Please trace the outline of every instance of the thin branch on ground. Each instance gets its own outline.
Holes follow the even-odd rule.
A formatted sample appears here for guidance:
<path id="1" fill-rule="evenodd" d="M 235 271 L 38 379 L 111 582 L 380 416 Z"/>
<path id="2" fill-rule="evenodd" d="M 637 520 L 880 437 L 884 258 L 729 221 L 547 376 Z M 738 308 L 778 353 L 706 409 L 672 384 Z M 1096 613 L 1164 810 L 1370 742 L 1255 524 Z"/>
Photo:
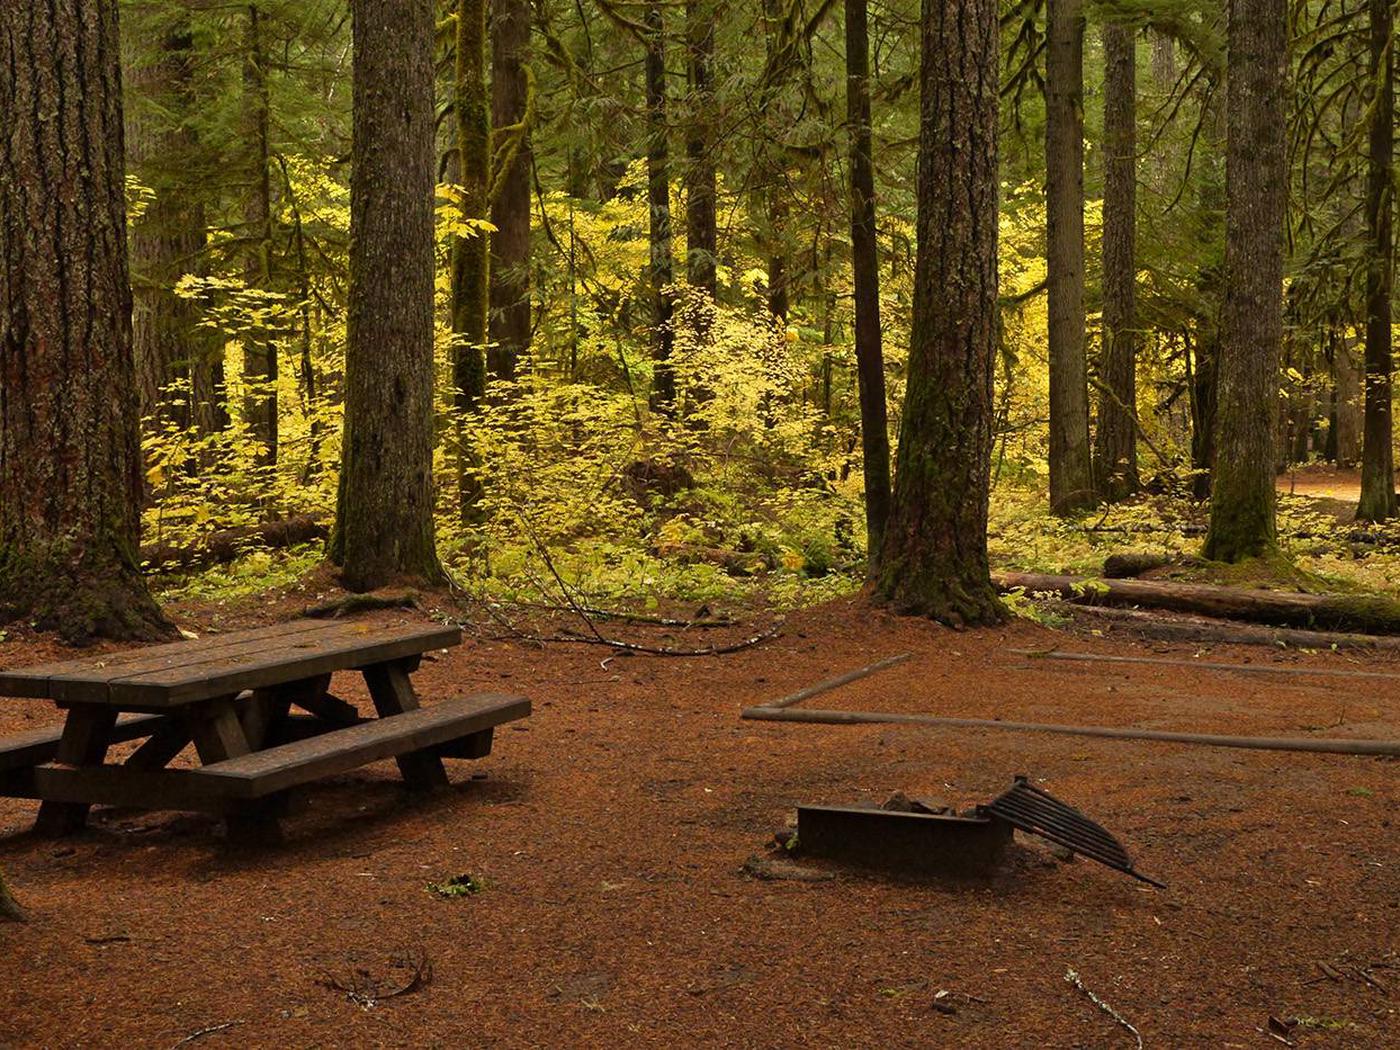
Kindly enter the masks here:
<path id="1" fill-rule="evenodd" d="M 171 1050 L 176 1050 L 205 1036 L 230 1029 L 244 1023 L 242 1020 L 233 1020 L 204 1028 L 192 1033 L 172 1045 Z"/>
<path id="2" fill-rule="evenodd" d="M 1064 979 L 1085 995 L 1092 1003 L 1109 1016 L 1118 1024 L 1131 1033 L 1135 1039 L 1138 1050 L 1143 1050 L 1144 1044 L 1143 1038 L 1138 1029 L 1113 1007 L 1086 986 L 1076 971 L 1071 968 L 1067 968 Z"/>

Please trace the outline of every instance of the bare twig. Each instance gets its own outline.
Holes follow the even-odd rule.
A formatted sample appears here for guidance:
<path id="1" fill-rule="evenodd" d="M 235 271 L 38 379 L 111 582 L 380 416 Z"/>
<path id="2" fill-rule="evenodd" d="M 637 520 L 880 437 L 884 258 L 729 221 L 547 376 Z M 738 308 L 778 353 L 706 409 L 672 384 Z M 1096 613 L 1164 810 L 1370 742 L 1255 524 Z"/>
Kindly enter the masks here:
<path id="1" fill-rule="evenodd" d="M 344 993 L 349 1001 L 365 1010 L 371 1009 L 380 1002 L 408 994 L 425 986 L 432 981 L 433 968 L 425 952 L 419 951 L 406 953 L 393 959 L 391 963 L 392 968 L 410 970 L 408 978 L 395 985 L 387 985 L 364 969 L 357 968 L 352 971 L 347 982 L 327 973 L 316 981 L 325 987 Z"/>
<path id="2" fill-rule="evenodd" d="M 1065 980 L 1085 995 L 1092 1003 L 1109 1016 L 1118 1024 L 1131 1033 L 1135 1039 L 1138 1050 L 1143 1050 L 1144 1042 L 1141 1034 L 1136 1027 L 1132 1024 L 1115 1009 L 1086 986 L 1076 971 L 1068 967 L 1065 974 Z"/>
<path id="3" fill-rule="evenodd" d="M 585 624 L 590 634 L 586 637 L 535 637 L 531 640 L 542 642 L 569 642 L 601 645 L 619 650 L 663 656 L 690 657 L 721 655 L 735 652 L 754 646 L 776 635 L 784 622 L 781 616 L 766 630 L 737 642 L 724 645 L 713 645 L 688 649 L 665 646 L 656 646 L 610 638 L 603 635 L 585 607 L 576 600 L 570 588 L 564 581 L 546 547 L 540 540 L 527 514 L 522 511 L 520 518 L 530 536 L 531 540 L 568 606 Z"/>
<path id="4" fill-rule="evenodd" d="M 205 1036 L 230 1029 L 244 1023 L 242 1020 L 235 1020 L 207 1027 L 194 1032 L 172 1045 L 171 1050 L 176 1050 Z"/>

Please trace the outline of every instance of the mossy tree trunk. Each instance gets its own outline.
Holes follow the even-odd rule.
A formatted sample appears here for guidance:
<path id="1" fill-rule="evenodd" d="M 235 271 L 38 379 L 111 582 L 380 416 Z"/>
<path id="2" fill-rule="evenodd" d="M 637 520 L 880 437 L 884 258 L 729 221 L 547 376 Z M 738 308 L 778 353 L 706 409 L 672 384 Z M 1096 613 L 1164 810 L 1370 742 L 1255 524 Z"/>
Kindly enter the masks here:
<path id="1" fill-rule="evenodd" d="M 645 87 L 648 143 L 647 150 L 650 261 L 649 276 L 653 300 L 655 359 L 652 404 L 656 411 L 668 415 L 674 412 L 676 393 L 672 356 L 674 337 L 672 322 L 674 308 L 672 288 L 673 272 L 671 234 L 669 158 L 665 72 L 665 38 L 663 8 L 659 0 L 649 0 L 644 13 L 645 37 Z"/>
<path id="2" fill-rule="evenodd" d="M 531 277 L 530 273 L 531 169 L 530 129 L 524 125 L 530 105 L 530 82 L 525 68 L 530 46 L 531 12 L 529 0 L 500 0 L 492 22 L 492 124 L 498 137 L 506 128 L 519 127 L 519 142 L 505 168 L 493 174 L 490 218 L 496 229 L 490 238 L 491 254 L 489 265 L 490 346 L 487 359 L 488 373 L 492 378 L 514 379 L 520 358 L 528 351 L 531 340 Z M 493 154 L 499 155 L 506 144 L 493 142 Z"/>
<path id="3" fill-rule="evenodd" d="M 845 40 L 847 75 L 847 116 L 850 138 L 851 175 L 850 194 L 855 340 L 860 407 L 869 567 L 873 574 L 878 564 L 891 501 L 888 426 L 880 316 L 878 254 L 875 189 L 873 172 L 867 0 L 845 0 Z"/>
<path id="4" fill-rule="evenodd" d="M 1366 521 L 1384 521 L 1397 514 L 1393 454 L 1392 393 L 1393 179 L 1394 123 L 1394 16 L 1391 0 L 1369 0 L 1371 81 L 1373 92 L 1369 138 L 1366 214 L 1369 255 L 1366 286 L 1366 314 L 1363 435 L 1361 493 L 1356 519 Z"/>
<path id="5" fill-rule="evenodd" d="M 1230 563 L 1268 552 L 1275 544 L 1274 440 L 1278 413 L 1278 366 L 1282 337 L 1283 237 L 1287 180 L 1283 99 L 1286 93 L 1286 14 L 1284 0 L 1229 0 L 1226 174 L 1226 248 L 1218 384 L 1216 455 L 1205 557 Z"/>
<path id="6" fill-rule="evenodd" d="M 78 644 L 101 637 L 154 640 L 174 633 L 148 592 L 138 564 L 142 480 L 126 237 L 123 137 L 116 5 L 95 0 L 57 0 L 47 4 L 0 4 L 0 102 L 0 350 L 0 622 L 23 617 Z"/>
<path id="7" fill-rule="evenodd" d="M 1049 321 L 1049 462 L 1051 511 L 1056 514 L 1070 514 L 1094 504 L 1084 332 L 1083 59 L 1084 14 L 1082 0 L 1048 0 L 1045 97 L 1046 105 L 1046 144 L 1047 286 Z"/>
<path id="8" fill-rule="evenodd" d="M 1136 202 L 1135 69 L 1135 29 L 1130 23 L 1112 21 L 1103 27 L 1105 65 L 1104 102 L 1105 184 L 1103 202 L 1102 263 L 1102 342 L 1099 373 L 1103 386 L 1095 442 L 1095 475 L 1101 499 L 1115 502 L 1136 491 L 1139 485 L 1136 451 L 1136 423 L 1135 214 Z"/>
<path id="9" fill-rule="evenodd" d="M 892 510 L 873 592 L 898 611 L 924 615 L 955 625 L 997 622 L 1004 614 L 989 576 L 986 540 L 993 419 L 993 379 L 997 325 L 998 135 L 999 51 L 996 0 L 927 0 L 922 21 L 922 93 L 918 177 L 917 253 L 907 395 L 902 418 Z"/>
<path id="10" fill-rule="evenodd" d="M 350 590 L 369 590 L 404 575 L 435 581 L 441 577 L 434 541 L 432 459 L 433 431 L 434 153 L 433 0 L 353 0 L 353 132 L 351 188 L 350 278 L 345 377 L 345 415 L 340 488 L 331 551 Z"/>

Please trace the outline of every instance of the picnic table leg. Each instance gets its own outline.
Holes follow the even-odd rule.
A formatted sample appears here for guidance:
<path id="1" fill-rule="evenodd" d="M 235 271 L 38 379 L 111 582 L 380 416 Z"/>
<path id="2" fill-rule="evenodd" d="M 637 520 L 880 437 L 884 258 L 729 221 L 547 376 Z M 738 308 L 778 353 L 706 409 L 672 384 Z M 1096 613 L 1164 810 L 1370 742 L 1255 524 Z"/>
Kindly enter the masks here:
<path id="1" fill-rule="evenodd" d="M 116 710 L 108 706 L 79 704 L 70 708 L 55 757 L 57 763 L 74 767 L 103 764 L 117 716 Z M 88 804 L 45 801 L 41 805 L 34 829 L 41 836 L 59 837 L 83 829 L 90 808 Z"/>
<path id="2" fill-rule="evenodd" d="M 203 711 L 192 713 L 190 721 L 191 734 L 201 761 L 205 765 L 248 754 L 251 749 L 233 697 L 210 703 Z M 269 799 L 250 804 L 246 811 L 230 813 L 226 819 L 228 839 L 233 844 L 265 844 L 280 841 L 281 831 L 276 814 L 277 799 Z"/>
<path id="3" fill-rule="evenodd" d="M 378 715 L 382 718 L 417 709 L 419 704 L 405 665 L 402 661 L 368 666 L 363 669 L 363 674 Z M 397 757 L 396 761 L 406 785 L 413 791 L 429 791 L 449 786 L 449 780 L 439 755 L 421 752 L 411 752 Z"/>

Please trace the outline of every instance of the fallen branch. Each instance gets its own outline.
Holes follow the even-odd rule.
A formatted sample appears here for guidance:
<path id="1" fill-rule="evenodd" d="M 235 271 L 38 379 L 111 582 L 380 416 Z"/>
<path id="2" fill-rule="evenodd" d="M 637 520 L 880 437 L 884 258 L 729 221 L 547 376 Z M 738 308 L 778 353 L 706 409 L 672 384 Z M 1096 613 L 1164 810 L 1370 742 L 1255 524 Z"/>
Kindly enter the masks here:
<path id="1" fill-rule="evenodd" d="M 142 547 L 141 559 L 151 571 L 164 572 L 187 570 L 231 562 L 254 549 L 279 549 L 326 538 L 329 530 L 325 522 L 308 514 L 287 519 L 217 531 L 201 538 L 191 545 L 182 547 L 169 544 L 158 544 Z"/>
<path id="2" fill-rule="evenodd" d="M 1400 602 L 1379 596 L 1305 594 L 1208 585 L 1122 579 L 1100 579 L 1018 572 L 1006 572 L 994 575 L 994 583 L 1004 591 L 1020 588 L 1029 593 L 1049 593 L 1071 602 L 1123 606 L 1144 606 L 1180 612 L 1284 626 L 1343 628 L 1379 634 L 1400 634 Z"/>
<path id="3" fill-rule="evenodd" d="M 827 692 L 885 669 L 902 663 L 912 658 L 913 653 L 907 652 L 886 658 L 861 668 L 822 681 L 767 704 L 767 709 L 780 709 L 789 707 L 812 697 Z"/>
<path id="4" fill-rule="evenodd" d="M 545 643 L 551 642 L 601 645 L 615 649 L 652 655 L 676 657 L 698 657 L 730 654 L 755 646 L 776 636 L 786 621 L 780 618 L 762 632 L 732 643 L 687 649 L 664 646 L 655 646 L 609 638 L 602 635 L 544 636 L 519 635 L 527 640 Z"/>
<path id="5" fill-rule="evenodd" d="M 740 641 L 721 646 L 714 645 L 692 649 L 682 649 L 666 646 L 655 646 L 604 637 L 586 610 L 575 598 L 559 572 L 547 548 L 540 540 L 527 515 L 522 512 L 521 519 L 530 535 L 531 539 L 569 607 L 586 624 L 590 636 L 569 638 L 561 637 L 531 639 L 538 641 L 567 641 L 601 645 L 619 650 L 654 655 L 681 657 L 694 657 L 720 655 L 736 652 L 756 645 L 776 635 L 785 621 L 780 617 L 765 631 Z"/>
<path id="6" fill-rule="evenodd" d="M 357 968 L 352 971 L 347 982 L 328 973 L 319 978 L 317 983 L 344 994 L 349 1001 L 365 1010 L 371 1009 L 383 1001 L 411 993 L 431 983 L 434 969 L 425 952 L 420 950 L 400 955 L 391 960 L 390 968 L 410 971 L 407 978 L 392 984 L 386 983 L 387 978 L 378 978 L 365 969 Z"/>
<path id="7" fill-rule="evenodd" d="M 1141 1034 L 1137 1028 L 1128 1021 L 1115 1009 L 1086 986 L 1076 971 L 1068 967 L 1065 974 L 1065 980 L 1085 995 L 1091 1002 L 1134 1036 L 1138 1050 L 1143 1050 L 1144 1044 Z"/>
<path id="8" fill-rule="evenodd" d="M 1074 616 L 1118 624 L 1144 637 L 1172 641 L 1209 642 L 1249 645 L 1285 646 L 1323 650 L 1353 648 L 1388 649 L 1400 648 L 1400 638 L 1342 632 L 1332 632 L 1236 623 L 1195 617 L 1184 619 L 1165 618 L 1151 612 L 1135 609 L 1070 604 L 1063 607 Z"/>
<path id="9" fill-rule="evenodd" d="M 190 1034 L 172 1045 L 171 1050 L 176 1050 L 207 1035 L 230 1029 L 244 1023 L 240 1019 L 203 1028 Z"/>
<path id="10" fill-rule="evenodd" d="M 1250 674 L 1282 674 L 1290 677 L 1303 676 L 1327 676 L 1400 681 L 1400 675 L 1382 672 L 1362 671 L 1342 668 L 1302 667 L 1291 665 L 1245 664 L 1155 657 L 1045 650 L 1010 649 L 1010 653 L 1031 658 L 1100 663 L 1131 664 L 1142 664 Z"/>
<path id="11" fill-rule="evenodd" d="M 880 724 L 902 724 L 1054 734 L 1124 740 L 1161 742 L 1260 750 L 1376 756 L 1400 756 L 1400 740 L 1313 738 L 1250 737 L 1109 727 L 1017 722 L 998 720 L 881 712 L 753 707 L 740 712 L 743 719 L 845 725 Z"/>

